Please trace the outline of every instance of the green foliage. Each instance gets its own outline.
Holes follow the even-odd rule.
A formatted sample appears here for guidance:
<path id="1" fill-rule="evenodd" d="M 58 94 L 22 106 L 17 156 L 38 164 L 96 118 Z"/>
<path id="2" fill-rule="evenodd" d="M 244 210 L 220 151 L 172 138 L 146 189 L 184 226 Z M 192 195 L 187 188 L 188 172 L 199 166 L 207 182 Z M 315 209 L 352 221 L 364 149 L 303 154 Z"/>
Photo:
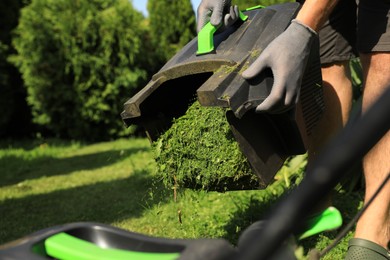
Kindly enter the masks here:
<path id="1" fill-rule="evenodd" d="M 119 116 L 124 101 L 143 81 L 146 77 L 147 72 L 144 68 L 150 66 L 144 52 L 148 44 L 142 41 L 144 30 L 140 25 L 143 18 L 141 14 L 134 10 L 130 2 L 126 0 L 79 0 L 75 1 L 59 0 L 34 0 L 31 4 L 22 10 L 21 19 L 16 31 L 16 36 L 13 42 L 18 53 L 12 60 L 16 64 L 23 76 L 24 81 L 28 91 L 28 103 L 32 106 L 33 117 L 35 122 L 46 126 L 59 136 L 78 139 L 101 140 L 120 135 L 124 129 Z"/>
<path id="2" fill-rule="evenodd" d="M 161 136 L 159 140 L 154 144 L 156 149 L 156 159 L 159 172 L 167 185 L 175 185 L 181 187 L 199 188 L 210 190 L 243 189 L 256 187 L 257 182 L 255 176 L 252 172 L 246 159 L 239 150 L 238 145 L 231 133 L 222 108 L 209 108 L 201 107 L 199 102 L 195 102 L 188 110 L 185 115 L 175 120 L 173 126 Z"/>
<path id="3" fill-rule="evenodd" d="M 163 62 L 164 61 L 168 60 L 196 35 L 196 18 L 190 0 L 172 0 L 168 1 L 154 0 L 149 0 L 147 6 L 149 14 L 149 24 L 152 35 L 153 41 L 156 47 L 155 49 L 158 53 Z"/>

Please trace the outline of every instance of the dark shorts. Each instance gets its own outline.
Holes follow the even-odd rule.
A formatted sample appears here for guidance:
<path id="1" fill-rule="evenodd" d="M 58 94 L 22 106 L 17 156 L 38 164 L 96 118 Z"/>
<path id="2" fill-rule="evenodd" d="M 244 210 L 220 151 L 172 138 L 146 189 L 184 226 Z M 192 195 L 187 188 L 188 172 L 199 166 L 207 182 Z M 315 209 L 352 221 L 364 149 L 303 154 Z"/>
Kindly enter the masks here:
<path id="1" fill-rule="evenodd" d="M 359 5 L 358 23 L 357 40 L 357 49 L 361 52 L 390 52 L 390 0 L 360 0 Z"/>
<path id="2" fill-rule="evenodd" d="M 357 56 L 357 51 L 362 52 L 377 52 L 390 51 L 390 0 L 359 0 L 359 9 L 358 13 L 355 0 L 340 0 L 338 4 L 319 33 L 320 41 L 320 55 L 322 64 L 326 64 L 348 60 Z"/>
<path id="3" fill-rule="evenodd" d="M 357 8 L 355 0 L 340 0 L 328 19 L 319 32 L 320 44 L 320 56 L 322 65 L 336 62 L 349 60 L 357 56 L 356 45 L 356 22 L 357 16 L 356 14 Z"/>

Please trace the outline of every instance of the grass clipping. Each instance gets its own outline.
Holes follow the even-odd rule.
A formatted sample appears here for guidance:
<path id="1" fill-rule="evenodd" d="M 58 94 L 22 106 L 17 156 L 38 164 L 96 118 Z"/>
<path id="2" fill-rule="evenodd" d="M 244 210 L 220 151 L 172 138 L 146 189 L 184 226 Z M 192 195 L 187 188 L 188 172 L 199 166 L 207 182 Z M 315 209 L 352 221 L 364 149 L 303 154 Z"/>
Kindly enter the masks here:
<path id="1" fill-rule="evenodd" d="M 164 182 L 167 186 L 174 187 L 221 191 L 251 189 L 258 187 L 257 177 L 253 174 L 250 166 L 247 160 L 240 150 L 231 132 L 225 117 L 225 110 L 218 107 L 202 107 L 196 100 L 183 116 L 174 120 L 172 127 L 161 136 L 154 144 L 156 153 L 155 157 L 157 164 L 158 173 L 163 177 Z"/>

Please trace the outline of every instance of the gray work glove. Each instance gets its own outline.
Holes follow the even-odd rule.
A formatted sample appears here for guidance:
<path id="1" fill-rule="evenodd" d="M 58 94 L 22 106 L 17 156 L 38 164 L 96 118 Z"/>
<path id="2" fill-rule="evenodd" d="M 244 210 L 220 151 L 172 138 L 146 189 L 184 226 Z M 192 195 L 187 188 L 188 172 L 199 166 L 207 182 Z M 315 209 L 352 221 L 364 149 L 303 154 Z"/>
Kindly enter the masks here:
<path id="1" fill-rule="evenodd" d="M 257 76 L 263 70 L 267 68 L 271 68 L 274 78 L 274 82 L 270 94 L 261 104 L 256 107 L 256 112 L 281 113 L 289 109 L 298 102 L 303 73 L 304 73 L 312 44 L 317 34 L 314 30 L 294 19 L 287 29 L 277 37 L 265 48 L 257 59 L 251 64 L 249 68 L 241 74 L 246 79 L 251 79 Z"/>
<path id="2" fill-rule="evenodd" d="M 198 17 L 197 26 L 197 30 L 198 32 L 203 28 L 205 24 L 210 21 L 212 25 L 217 26 L 222 25 L 223 27 L 227 27 L 233 24 L 239 17 L 239 11 L 237 6 L 231 6 L 231 0 L 202 0 L 197 10 L 197 19 Z"/>

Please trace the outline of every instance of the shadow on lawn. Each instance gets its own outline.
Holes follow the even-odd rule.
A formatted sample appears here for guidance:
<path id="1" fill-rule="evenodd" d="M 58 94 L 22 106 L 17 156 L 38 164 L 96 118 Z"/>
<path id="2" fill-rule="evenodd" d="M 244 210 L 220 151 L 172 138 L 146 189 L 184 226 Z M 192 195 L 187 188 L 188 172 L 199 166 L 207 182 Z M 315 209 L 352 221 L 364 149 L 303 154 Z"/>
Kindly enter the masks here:
<path id="1" fill-rule="evenodd" d="M 67 158 L 57 158 L 48 156 L 44 157 L 40 157 L 32 160 L 28 160 L 14 156 L 5 156 L 0 159 L 0 168 L 2 172 L 0 176 L 0 187 L 3 186 L 15 184 L 25 180 L 39 178 L 45 176 L 45 177 L 68 174 L 75 171 L 95 169 L 110 165 L 128 158 L 131 154 L 148 151 L 149 149 L 145 147 L 141 147 L 137 148 L 118 150 L 113 150 L 89 154 L 75 156 Z"/>
<path id="2" fill-rule="evenodd" d="M 270 208 L 281 196 L 271 196 L 266 199 L 261 200 L 257 198 L 251 198 L 249 206 L 245 208 L 241 208 L 234 213 L 232 218 L 230 222 L 225 226 L 226 234 L 224 238 L 233 244 L 237 244 L 238 239 L 241 234 L 248 226 L 257 221 L 262 217 L 265 212 L 270 209 Z"/>
<path id="3" fill-rule="evenodd" d="M 143 170 L 138 172 L 126 179 L 100 183 L 64 190 L 57 191 L 47 194 L 35 195 L 23 198 L 6 200 L 0 204 L 1 219 L 0 224 L 0 244 L 16 239 L 41 229 L 60 224 L 84 221 L 89 221 L 103 223 L 110 223 L 130 218 L 140 217 L 144 210 L 157 203 L 164 203 L 164 196 L 152 199 L 148 195 L 148 190 L 152 187 L 157 190 L 159 185 L 163 185 L 154 181 L 149 172 Z"/>

